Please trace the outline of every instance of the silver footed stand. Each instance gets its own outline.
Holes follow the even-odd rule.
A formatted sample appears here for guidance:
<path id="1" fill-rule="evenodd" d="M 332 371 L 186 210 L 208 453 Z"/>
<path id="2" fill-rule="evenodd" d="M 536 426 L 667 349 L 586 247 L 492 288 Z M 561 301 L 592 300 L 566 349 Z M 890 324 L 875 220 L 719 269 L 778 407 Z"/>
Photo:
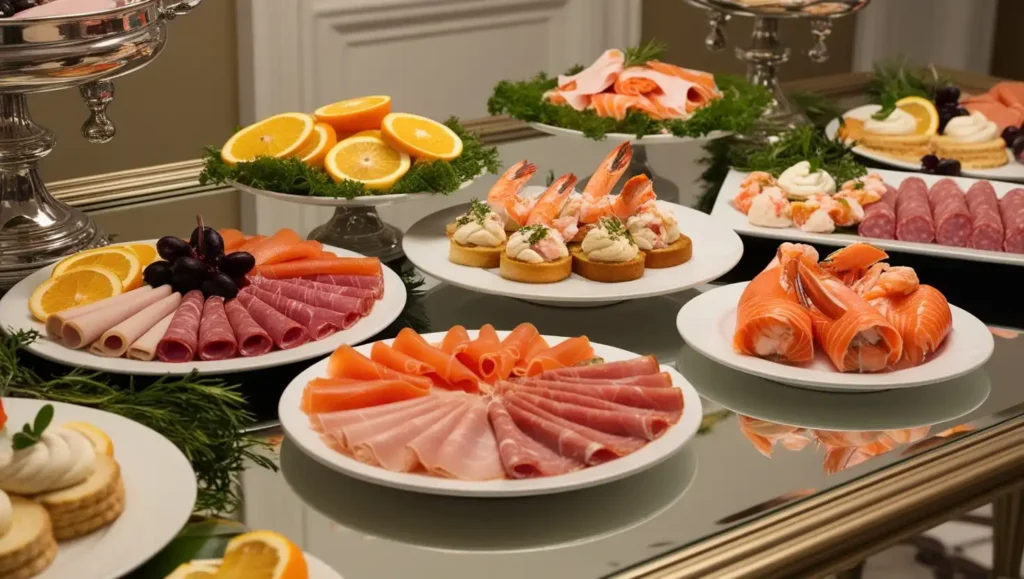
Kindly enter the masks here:
<path id="1" fill-rule="evenodd" d="M 389 262 L 402 257 L 402 232 L 397 228 L 383 222 L 374 206 L 338 206 L 330 220 L 322 225 L 318 226 L 311 231 L 308 238 L 325 244 L 350 250 L 371 257 L 377 257 L 384 262 Z"/>

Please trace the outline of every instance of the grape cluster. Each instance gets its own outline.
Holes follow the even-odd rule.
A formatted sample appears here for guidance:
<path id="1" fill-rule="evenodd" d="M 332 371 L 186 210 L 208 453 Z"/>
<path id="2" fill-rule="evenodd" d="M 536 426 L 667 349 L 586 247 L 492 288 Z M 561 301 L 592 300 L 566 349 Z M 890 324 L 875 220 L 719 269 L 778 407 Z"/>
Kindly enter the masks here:
<path id="1" fill-rule="evenodd" d="M 166 261 L 157 261 L 146 267 L 143 274 L 145 282 L 154 287 L 170 284 L 175 291 L 183 294 L 196 289 L 201 290 L 205 297 L 218 296 L 228 299 L 235 297 L 241 287 L 245 285 L 245 276 L 255 265 L 255 258 L 249 252 L 235 252 L 225 255 L 223 239 L 217 231 L 200 225 L 193 231 L 188 243 L 176 236 L 164 236 L 157 241 L 157 252 Z"/>
<path id="2" fill-rule="evenodd" d="M 41 3 L 39 0 L 0 0 L 0 17 L 9 17 L 14 15 L 15 13 L 30 9 L 35 7 Z"/>
<path id="3" fill-rule="evenodd" d="M 1024 163 L 1024 125 L 1019 127 L 1011 126 L 1006 127 L 1001 135 L 1007 147 L 1011 148 L 1014 158 L 1019 162 Z"/>
<path id="4" fill-rule="evenodd" d="M 941 159 L 937 156 L 933 154 L 923 156 L 921 160 L 923 173 L 949 176 L 960 176 L 962 168 L 960 161 L 953 159 Z"/>
<path id="5" fill-rule="evenodd" d="M 969 116 L 969 111 L 958 103 L 962 92 L 957 86 L 947 85 L 936 89 L 935 94 L 935 102 L 939 117 L 939 125 L 938 130 L 940 134 L 944 133 L 946 126 L 951 119 L 960 116 Z"/>

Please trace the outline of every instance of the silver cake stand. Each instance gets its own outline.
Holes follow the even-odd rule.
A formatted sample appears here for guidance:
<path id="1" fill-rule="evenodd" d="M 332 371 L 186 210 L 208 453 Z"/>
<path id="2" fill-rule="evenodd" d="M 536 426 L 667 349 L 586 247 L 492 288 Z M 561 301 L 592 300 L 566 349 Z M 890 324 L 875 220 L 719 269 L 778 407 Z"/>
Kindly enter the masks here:
<path id="1" fill-rule="evenodd" d="M 82 127 L 82 135 L 91 142 L 102 143 L 114 138 L 115 129 L 105 110 L 115 95 L 112 79 L 140 68 L 155 59 L 166 43 L 166 21 L 188 12 L 203 0 L 126 0 L 118 8 L 82 15 L 25 19 L 0 19 L 0 291 L 8 289 L 32 272 L 71 253 L 106 243 L 106 238 L 89 217 L 53 197 L 39 176 L 37 163 L 53 149 L 56 140 L 53 132 L 35 123 L 28 114 L 27 94 L 78 87 L 91 115 Z"/>
<path id="2" fill-rule="evenodd" d="M 871 0 L 686 0 L 691 4 L 708 10 L 712 30 L 704 42 L 709 50 L 716 51 L 724 49 L 727 44 L 724 27 L 733 15 L 755 18 L 752 41 L 749 47 L 736 49 L 736 57 L 748 65 L 747 77 L 751 83 L 765 87 L 774 93 L 774 101 L 765 112 L 765 123 L 769 131 L 808 123 L 807 118 L 790 104 L 781 90 L 778 80 L 778 68 L 790 59 L 791 51 L 782 42 L 779 36 L 779 22 L 783 19 L 807 19 L 816 42 L 808 52 L 809 59 L 817 63 L 823 63 L 830 59 L 826 40 L 831 33 L 833 20 L 853 13 L 865 7 Z"/>

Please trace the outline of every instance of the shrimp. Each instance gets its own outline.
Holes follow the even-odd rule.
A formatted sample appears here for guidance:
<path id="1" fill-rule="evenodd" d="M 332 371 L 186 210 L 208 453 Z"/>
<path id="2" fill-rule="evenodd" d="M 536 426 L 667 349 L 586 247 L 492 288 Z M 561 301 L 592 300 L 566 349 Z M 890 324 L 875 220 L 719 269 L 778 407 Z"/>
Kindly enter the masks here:
<path id="1" fill-rule="evenodd" d="M 611 202 L 612 213 L 621 220 L 625 222 L 629 217 L 635 214 L 643 205 L 656 199 L 651 180 L 645 175 L 641 174 L 631 178 L 625 183 L 621 192 Z"/>
<path id="2" fill-rule="evenodd" d="M 873 173 L 866 176 L 857 178 L 846 182 L 842 185 L 835 197 L 853 199 L 862 206 L 866 205 L 879 201 L 886 190 L 886 186 L 881 176 L 876 173 Z"/>
<path id="3" fill-rule="evenodd" d="M 843 281 L 846 285 L 850 285 L 864 276 L 870 267 L 881 261 L 888 259 L 888 255 L 881 249 L 866 243 L 855 243 L 831 253 L 820 264 L 821 268 Z"/>
<path id="4" fill-rule="evenodd" d="M 612 212 L 608 196 L 618 181 L 619 181 L 632 160 L 632 146 L 627 140 L 614 149 L 606 156 L 588 182 L 582 194 L 582 201 L 579 214 L 580 221 L 586 224 L 595 223 L 602 217 L 610 216 Z"/>
<path id="5" fill-rule="evenodd" d="M 524 224 L 533 206 L 535 201 L 521 196 L 520 192 L 532 176 L 536 173 L 537 167 L 527 161 L 523 160 L 511 166 L 498 180 L 488 193 L 487 202 L 495 212 L 503 217 L 507 230 L 515 230 Z"/>
<path id="6" fill-rule="evenodd" d="M 739 193 L 733 198 L 733 204 L 741 211 L 745 214 L 749 213 L 750 207 L 754 198 L 763 192 L 766 188 L 778 186 L 775 180 L 769 173 L 757 171 L 750 173 L 747 177 L 741 184 Z"/>
<path id="7" fill-rule="evenodd" d="M 562 210 L 568 201 L 577 180 L 576 176 L 570 173 L 555 180 L 551 185 L 538 199 L 526 220 L 526 225 L 542 224 L 559 230 L 567 240 L 573 236 L 566 236 L 564 230 L 569 219 L 560 219 Z M 575 220 L 571 225 L 575 226 Z"/>
<path id="8" fill-rule="evenodd" d="M 920 286 L 919 279 L 914 269 L 906 266 L 891 266 L 883 261 L 870 266 L 864 276 L 852 284 L 852 289 L 875 306 L 884 311 L 875 300 L 892 296 L 905 296 L 914 293 Z"/>

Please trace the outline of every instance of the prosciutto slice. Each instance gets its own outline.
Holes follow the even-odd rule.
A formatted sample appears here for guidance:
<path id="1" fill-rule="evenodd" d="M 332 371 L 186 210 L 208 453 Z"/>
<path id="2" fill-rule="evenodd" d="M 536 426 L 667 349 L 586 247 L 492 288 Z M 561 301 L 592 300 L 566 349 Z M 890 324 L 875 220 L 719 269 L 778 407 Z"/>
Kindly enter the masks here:
<path id="1" fill-rule="evenodd" d="M 299 278 L 326 284 L 347 287 L 351 287 L 370 290 L 374 292 L 377 299 L 383 298 L 384 290 L 383 276 L 338 275 L 328 274 L 319 274 L 317 275 L 303 276 Z"/>
<path id="2" fill-rule="evenodd" d="M 625 58 L 623 53 L 616 49 L 609 49 L 604 52 L 591 66 L 572 76 L 559 75 L 557 91 L 551 91 L 576 110 L 581 111 L 588 107 L 592 96 L 601 92 L 613 85 L 618 75 L 622 71 Z"/>
<path id="3" fill-rule="evenodd" d="M 408 408 L 413 408 L 433 403 L 439 401 L 439 396 L 426 396 L 372 407 L 315 414 L 310 416 L 311 427 L 318 432 L 330 433 L 338 429 L 402 411 Z"/>
<path id="4" fill-rule="evenodd" d="M 239 292 L 239 299 L 246 295 L 257 298 L 304 327 L 312 340 L 321 340 L 335 333 L 340 329 L 348 327 L 353 322 L 345 315 L 312 305 L 277 294 L 273 294 L 257 287 L 250 286 Z"/>
<path id="5" fill-rule="evenodd" d="M 670 375 L 666 371 L 661 373 L 640 375 L 614 379 L 604 379 L 584 378 L 568 375 L 551 378 L 561 382 L 567 382 L 590 385 L 628 385 L 664 388 L 672 387 L 672 380 Z"/>
<path id="6" fill-rule="evenodd" d="M 660 369 L 657 359 L 653 356 L 645 356 L 629 360 L 590 365 L 561 368 L 545 371 L 537 377 L 547 379 L 560 379 L 565 376 L 577 378 L 598 379 L 607 380 L 625 378 L 641 375 L 658 373 Z"/>
<path id="7" fill-rule="evenodd" d="M 226 302 L 224 308 L 238 347 L 238 352 L 241 356 L 246 357 L 261 355 L 268 353 L 273 347 L 274 343 L 270 336 L 253 318 L 239 301 L 234 299 Z"/>
<path id="8" fill-rule="evenodd" d="M 90 311 L 81 315 L 77 315 L 64 322 L 62 329 L 62 340 L 65 346 L 75 349 L 87 346 L 95 341 L 108 330 L 133 316 L 146 308 L 171 294 L 172 290 L 169 285 L 160 287 L 140 295 L 134 299 L 111 302 L 107 306 Z"/>
<path id="9" fill-rule="evenodd" d="M 570 421 L 606 433 L 653 440 L 662 435 L 672 423 L 666 416 L 650 413 L 640 414 L 629 410 L 625 411 L 601 409 L 565 402 L 561 402 L 524 392 L 513 392 L 507 396 L 513 400 L 524 400 L 543 410 Z"/>
<path id="10" fill-rule="evenodd" d="M 668 412 L 677 412 L 683 410 L 683 401 L 681 389 L 673 388 L 657 388 L 615 384 L 607 385 L 589 385 L 538 379 L 534 378 L 515 378 L 513 382 L 532 387 L 564 391 L 582 395 L 594 397 L 624 405 Z"/>
<path id="11" fill-rule="evenodd" d="M 427 396 L 392 404 L 367 408 L 319 415 L 324 434 L 333 437 L 339 446 L 353 453 L 352 440 L 366 440 L 371 438 L 377 433 L 385 432 L 423 415 L 431 413 L 441 406 L 443 402 L 439 396 Z M 387 409 L 382 413 L 370 413 L 379 409 Z"/>
<path id="12" fill-rule="evenodd" d="M 275 309 L 261 300 L 247 293 L 240 293 L 235 300 L 242 304 L 255 322 L 266 331 L 277 346 L 282 349 L 290 349 L 301 345 L 309 341 L 309 333 L 304 327 Z"/>
<path id="13" fill-rule="evenodd" d="M 279 282 L 314 289 L 322 292 L 335 294 L 355 298 L 375 300 L 380 297 L 375 290 L 356 287 L 334 285 L 322 283 L 300 278 L 289 278 L 278 280 Z"/>
<path id="14" fill-rule="evenodd" d="M 666 419 L 672 423 L 677 423 L 681 416 L 682 412 L 666 412 L 648 409 L 643 409 L 615 403 L 590 396 L 564 391 L 516 385 L 508 382 L 499 383 L 499 388 L 515 390 L 517 392 L 529 394 L 559 402 L 590 408 L 637 414 L 641 416 L 651 415 Z"/>
<path id="15" fill-rule="evenodd" d="M 157 347 L 157 356 L 161 361 L 179 363 L 193 361 L 198 343 L 199 328 L 204 304 L 203 292 L 194 289 L 184 296 L 175 312 L 170 325 Z"/>
<path id="16" fill-rule="evenodd" d="M 591 465 L 599 464 L 631 453 L 642 447 L 646 443 L 642 439 L 622 437 L 601 432 L 556 416 L 512 395 L 505 397 L 506 408 L 516 425 L 525 433 L 561 455 Z"/>
<path id="17" fill-rule="evenodd" d="M 424 453 L 419 453 L 422 464 L 431 473 L 456 479 L 478 481 L 499 479 L 504 477 L 504 472 L 500 458 L 496 438 L 488 419 L 486 404 L 482 399 L 477 398 L 468 403 L 467 408 L 444 441 L 438 452 L 435 460 L 424 460 Z"/>
<path id="18" fill-rule="evenodd" d="M 235 356 L 238 350 L 238 345 L 232 327 L 226 314 L 223 296 L 211 296 L 205 302 L 199 329 L 198 354 L 201 359 L 210 361 L 227 359 Z"/>
<path id="19" fill-rule="evenodd" d="M 346 329 L 369 312 L 373 304 L 373 298 L 358 298 L 323 292 L 313 288 L 299 286 L 256 276 L 250 279 L 252 285 L 265 290 L 270 293 L 280 295 L 318 307 L 324 308 L 344 315 L 348 324 L 342 329 Z"/>
<path id="20" fill-rule="evenodd" d="M 488 415 L 497 440 L 499 453 L 505 473 L 511 478 L 517 479 L 560 475 L 583 468 L 583 462 L 560 455 L 530 437 L 517 427 L 504 403 L 500 400 L 494 399 L 488 404 Z"/>
<path id="21" fill-rule="evenodd" d="M 377 465 L 396 472 L 410 472 L 420 465 L 418 457 L 409 445 L 411 441 L 449 415 L 465 407 L 465 402 L 464 400 L 449 400 L 433 410 L 383 431 L 378 430 L 366 432 L 364 436 L 357 436 L 350 431 L 347 440 L 355 458 L 368 464 Z"/>

